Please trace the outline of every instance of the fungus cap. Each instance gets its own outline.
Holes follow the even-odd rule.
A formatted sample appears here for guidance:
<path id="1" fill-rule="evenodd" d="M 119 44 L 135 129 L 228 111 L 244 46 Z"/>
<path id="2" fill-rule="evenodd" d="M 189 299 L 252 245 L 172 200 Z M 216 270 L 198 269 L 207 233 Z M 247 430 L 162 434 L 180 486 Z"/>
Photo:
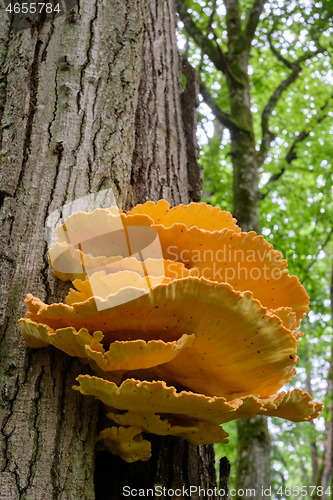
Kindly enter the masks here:
<path id="1" fill-rule="evenodd" d="M 169 362 L 177 356 L 182 350 L 191 346 L 195 339 L 195 335 L 182 335 L 178 340 L 167 342 L 160 340 L 154 340 L 148 341 L 140 340 L 116 341 L 110 344 L 106 351 L 102 342 L 104 336 L 102 332 L 97 331 L 90 335 L 87 329 L 83 328 L 77 331 L 72 327 L 68 327 L 56 330 L 46 325 L 41 324 L 28 319 L 21 319 L 19 322 L 23 336 L 28 346 L 34 348 L 45 347 L 50 344 L 63 351 L 69 355 L 87 359 L 94 362 L 94 367 L 96 366 L 105 372 L 112 371 L 119 371 L 138 370 L 149 368 Z"/>
<path id="2" fill-rule="evenodd" d="M 209 231 L 213 231 L 226 229 L 230 229 L 237 233 L 242 230 L 237 226 L 236 221 L 232 216 L 230 212 L 223 211 L 218 207 L 213 207 L 205 203 L 195 203 L 193 202 L 188 205 L 181 204 L 170 209 L 170 204 L 164 200 L 159 200 L 156 204 L 151 201 L 137 205 L 126 214 L 129 215 L 145 215 L 151 218 L 155 224 L 160 224 L 166 227 L 170 227 L 176 223 L 181 223 L 189 228 L 193 226 Z"/>
<path id="3" fill-rule="evenodd" d="M 236 291 L 251 291 L 254 297 L 260 301 L 262 305 L 270 309 L 278 309 L 282 307 L 290 307 L 296 315 L 296 321 L 295 328 L 299 326 L 300 319 L 304 317 L 309 307 L 309 297 L 296 276 L 290 276 L 286 268 L 287 264 L 281 253 L 273 249 L 272 245 L 264 240 L 263 236 L 257 236 L 255 232 L 243 233 L 236 233 L 231 230 L 209 232 L 195 227 L 188 228 L 182 224 L 174 224 L 171 228 L 166 228 L 161 225 L 154 225 L 160 240 L 164 259 L 169 259 L 184 263 L 186 267 L 195 269 L 196 276 L 205 278 L 211 281 L 224 282 L 229 283 Z"/>
<path id="4" fill-rule="evenodd" d="M 103 447 L 112 453 L 121 457 L 125 461 L 129 463 L 135 462 L 139 460 L 146 461 L 151 457 L 151 444 L 148 440 L 144 440 L 141 433 L 143 428 L 136 426 L 125 427 L 121 426 L 119 427 L 109 427 L 101 431 L 98 436 L 97 441 L 101 442 Z"/>
<path id="5" fill-rule="evenodd" d="M 322 407 L 321 403 L 313 402 L 308 394 L 297 389 L 288 393 L 276 394 L 267 400 L 252 395 L 235 398 L 229 401 L 222 397 L 208 397 L 204 395 L 187 391 L 177 392 L 175 387 L 169 386 L 163 381 L 155 381 L 151 382 L 132 379 L 127 379 L 118 386 L 114 383 L 95 376 L 79 375 L 76 379 L 80 385 L 72 387 L 84 395 L 93 395 L 109 407 L 119 410 L 157 414 L 175 414 L 204 421 L 213 424 L 222 424 L 240 418 L 252 418 L 258 414 L 265 414 L 271 416 L 277 416 L 289 420 L 291 416 L 293 421 L 305 421 L 315 419 Z"/>
<path id="6" fill-rule="evenodd" d="M 130 426 L 136 425 L 141 427 L 144 432 L 160 435 L 170 435 L 182 437 L 196 445 L 220 443 L 228 443 L 227 434 L 219 424 L 210 424 L 205 421 L 192 419 L 188 417 L 182 418 L 174 414 L 165 414 L 161 415 L 149 412 L 130 412 L 122 413 L 111 412 L 107 414 L 107 417 L 119 425 Z"/>
<path id="7" fill-rule="evenodd" d="M 253 298 L 251 293 L 235 292 L 230 285 L 223 283 L 213 283 L 201 278 L 190 277 L 158 285 L 152 290 L 129 302 L 123 303 L 122 297 L 126 296 L 128 289 L 123 289 L 107 298 L 110 308 L 101 311 L 95 304 L 104 299 L 90 297 L 82 303 L 46 305 L 30 296 L 27 300 L 28 317 L 34 321 L 45 324 L 56 330 L 71 325 L 77 329 L 86 328 L 90 331 L 101 330 L 104 334 L 103 344 L 108 345 L 116 340 L 122 341 L 140 339 L 145 341 L 161 339 L 165 342 L 177 340 L 184 334 L 195 335 L 195 340 L 191 346 L 181 351 L 175 359 L 142 375 L 151 380 L 155 378 L 165 380 L 169 383 L 183 386 L 203 394 L 225 396 L 236 393 L 255 394 L 265 397 L 272 395 L 290 380 L 295 371 L 297 342 L 291 332 L 282 326 L 281 321 L 276 317 L 271 315 Z M 128 373 L 136 377 L 137 373 Z"/>
<path id="8" fill-rule="evenodd" d="M 115 384 L 97 377 L 92 377 L 88 375 L 82 375 L 76 378 L 80 385 L 72 387 L 83 394 L 95 396 L 108 406 L 117 410 L 127 410 L 124 414 L 117 411 L 109 412 L 106 416 L 122 427 L 113 427 L 103 430 L 99 437 L 110 451 L 121 456 L 127 461 L 146 460 L 146 453 L 137 454 L 137 445 L 132 446 L 131 441 L 134 436 L 141 443 L 141 432 L 148 432 L 160 435 L 175 435 L 183 437 L 196 445 L 208 444 L 219 442 L 223 443 L 227 442 L 227 434 L 223 429 L 220 424 L 239 418 L 252 418 L 257 414 L 264 414 L 279 417 L 298 422 L 312 419 L 317 417 L 323 405 L 312 401 L 308 393 L 297 390 L 287 393 L 276 394 L 268 400 L 262 400 L 253 396 L 238 398 L 228 402 L 223 398 L 216 397 L 210 398 L 202 395 L 184 391 L 178 393 L 175 388 L 166 386 L 165 382 L 150 382 L 127 379 L 119 387 Z M 145 445 L 144 450 L 150 454 L 149 446 Z"/>

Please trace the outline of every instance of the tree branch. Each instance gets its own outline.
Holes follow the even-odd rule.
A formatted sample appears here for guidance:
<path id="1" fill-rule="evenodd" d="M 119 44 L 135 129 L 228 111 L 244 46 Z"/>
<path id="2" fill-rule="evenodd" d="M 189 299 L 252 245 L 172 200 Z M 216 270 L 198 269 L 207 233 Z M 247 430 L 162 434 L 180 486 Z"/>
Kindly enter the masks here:
<path id="1" fill-rule="evenodd" d="M 255 0 L 252 8 L 249 14 L 246 25 L 245 30 L 245 34 L 246 44 L 251 48 L 251 43 L 254 37 L 256 29 L 258 25 L 260 16 L 263 11 L 266 0 Z"/>
<path id="2" fill-rule="evenodd" d="M 276 136 L 269 128 L 269 120 L 272 114 L 272 113 L 283 93 L 291 84 L 295 82 L 302 70 L 301 63 L 316 56 L 317 54 L 325 52 L 327 49 L 320 47 L 317 50 L 299 58 L 295 61 L 291 62 L 282 56 L 273 44 L 271 36 L 273 31 L 271 30 L 267 35 L 271 51 L 279 61 L 283 63 L 287 68 L 292 70 L 288 77 L 283 80 L 276 88 L 263 111 L 261 122 L 262 134 L 262 140 L 260 150 L 258 154 L 259 167 L 265 161 L 272 142 Z"/>
<path id="3" fill-rule="evenodd" d="M 229 51 L 230 55 L 232 55 L 236 46 L 238 50 L 243 50 L 244 46 L 243 34 L 239 9 L 239 4 L 238 0 L 224 0 L 226 11 L 226 21 L 228 37 L 228 43 Z M 235 45 L 234 41 L 238 41 Z"/>
<path id="4" fill-rule="evenodd" d="M 267 35 L 267 37 L 269 44 L 271 50 L 275 57 L 287 67 L 290 69 L 293 69 L 294 62 L 291 62 L 289 61 L 281 55 L 279 51 L 277 50 L 273 44 L 272 40 L 272 36 L 274 29 L 274 27 Z"/>
<path id="5" fill-rule="evenodd" d="M 307 275 L 310 270 L 314 265 L 318 259 L 319 257 L 319 251 L 304 271 L 304 275 L 307 276 Z M 326 237 L 322 245 L 321 246 L 321 250 L 324 250 L 325 246 L 326 247 L 330 240 L 332 236 L 333 232 L 333 228 L 331 228 Z M 302 281 L 304 281 L 303 279 Z"/>
<path id="6" fill-rule="evenodd" d="M 300 57 L 295 61 L 290 61 L 284 57 L 282 55 L 276 48 L 273 43 L 272 40 L 273 29 L 271 29 L 267 36 L 270 48 L 275 57 L 287 67 L 290 69 L 293 69 L 295 65 L 299 64 L 317 55 L 326 51 L 326 50 L 328 50 L 323 47 L 319 46 L 317 50 L 309 52 L 310 53 L 305 55 L 301 57 Z"/>
<path id="7" fill-rule="evenodd" d="M 208 37 L 208 34 L 212 32 L 212 26 L 216 12 L 217 2 L 217 0 L 213 0 L 213 3 L 211 12 L 208 23 L 206 32 Z"/>
<path id="8" fill-rule="evenodd" d="M 220 46 L 218 50 L 216 45 L 206 36 L 202 32 L 197 26 L 188 12 L 184 0 L 176 0 L 177 11 L 180 18 L 184 25 L 186 32 L 192 37 L 195 42 L 209 58 L 213 63 L 217 69 L 221 71 L 225 74 L 229 74 L 229 70 L 226 58 Z"/>
<path id="9" fill-rule="evenodd" d="M 266 158 L 270 148 L 272 142 L 275 138 L 276 134 L 270 130 L 269 125 L 269 120 L 274 109 L 276 105 L 281 97 L 283 92 L 293 83 L 295 82 L 299 75 L 301 71 L 301 67 L 297 64 L 295 64 L 291 74 L 286 78 L 278 85 L 273 93 L 270 98 L 263 112 L 261 122 L 262 136 L 262 140 L 259 153 L 258 154 L 258 166 L 262 165 Z"/>
<path id="10" fill-rule="evenodd" d="M 277 173 L 271 175 L 268 181 L 265 186 L 267 189 L 265 193 L 260 193 L 259 199 L 263 199 L 270 193 L 273 188 L 273 184 L 285 173 L 286 169 L 285 163 L 289 166 L 297 157 L 296 146 L 301 142 L 305 140 L 310 134 L 314 127 L 309 127 L 308 129 L 304 129 L 300 134 L 295 137 L 288 150 L 284 158 L 283 164 L 280 169 Z M 316 121 L 316 125 L 320 124 L 328 115 L 328 111 L 318 117 Z M 329 105 L 329 101 L 326 101 L 319 111 L 324 111 Z"/>
<path id="11" fill-rule="evenodd" d="M 200 82 L 199 87 L 200 93 L 202 96 L 204 101 L 209 107 L 215 116 L 218 121 L 225 127 L 229 129 L 230 131 L 234 131 L 245 130 L 240 126 L 232 119 L 231 115 L 223 111 L 219 106 L 211 95 L 209 90 L 206 85 L 202 82 Z"/>
<path id="12" fill-rule="evenodd" d="M 295 149 L 297 144 L 301 142 L 307 137 L 309 136 L 310 130 L 308 133 L 304 131 L 296 137 L 290 147 L 284 159 L 283 165 L 285 165 L 285 162 L 290 165 L 297 157 Z M 269 179 L 265 186 L 267 189 L 265 193 L 260 193 L 259 199 L 264 200 L 268 194 L 272 191 L 275 182 L 284 174 L 286 170 L 286 166 L 285 166 L 281 166 L 280 170 L 276 173 L 272 174 Z"/>

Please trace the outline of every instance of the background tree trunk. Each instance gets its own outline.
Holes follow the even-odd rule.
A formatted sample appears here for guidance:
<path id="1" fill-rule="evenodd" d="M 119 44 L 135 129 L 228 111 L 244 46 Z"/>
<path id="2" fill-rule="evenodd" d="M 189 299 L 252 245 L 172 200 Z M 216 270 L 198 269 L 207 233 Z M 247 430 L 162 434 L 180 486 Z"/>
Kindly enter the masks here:
<path id="1" fill-rule="evenodd" d="M 27 349 L 18 331 L 17 321 L 25 312 L 23 301 L 28 291 L 48 302 L 63 300 L 68 286 L 53 277 L 48 264 L 44 227 L 47 216 L 65 203 L 100 189 L 113 188 L 119 207 L 129 208 L 135 203 L 163 197 L 175 204 L 198 197 L 200 173 L 193 150 L 194 111 L 192 114 L 192 129 L 185 134 L 182 116 L 178 53 L 176 48 L 173 0 L 146 1 L 142 0 L 82 0 L 77 8 L 51 22 L 41 22 L 35 27 L 16 33 L 11 32 L 9 23 L 1 3 L 0 24 L 0 113 L 1 125 L 0 182 L 1 260 L 0 305 L 2 332 L 0 347 L 1 415 L 0 491 L 2 499 L 68 499 L 121 498 L 121 481 L 139 486 L 149 477 L 149 484 L 215 486 L 214 455 L 211 447 L 195 447 L 178 438 L 154 438 L 152 462 L 130 466 L 110 455 L 98 458 L 96 497 L 94 481 L 98 404 L 90 398 L 84 398 L 71 389 L 76 376 L 87 369 L 80 362 L 50 348 L 37 350 Z M 189 113 L 188 97 L 193 94 L 193 79 L 188 79 L 189 86 L 184 108 Z"/>
<path id="2" fill-rule="evenodd" d="M 267 425 L 267 417 L 257 416 L 256 418 L 250 419 L 241 419 L 237 421 L 238 438 L 237 443 L 236 483 L 236 491 L 243 490 L 244 494 L 235 496 L 236 500 L 247 500 L 251 498 L 262 499 L 270 497 L 267 489 L 270 485 L 270 461 L 264 461 L 263 457 L 270 457 L 270 440 Z M 255 490 L 255 495 L 250 492 L 250 490 Z M 267 490 L 265 495 L 264 489 Z"/>

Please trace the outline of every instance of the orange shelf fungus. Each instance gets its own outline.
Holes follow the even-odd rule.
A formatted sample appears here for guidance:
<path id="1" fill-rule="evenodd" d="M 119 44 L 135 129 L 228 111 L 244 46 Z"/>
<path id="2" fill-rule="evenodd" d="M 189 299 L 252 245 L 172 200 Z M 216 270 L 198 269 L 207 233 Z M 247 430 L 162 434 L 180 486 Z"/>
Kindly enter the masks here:
<path id="1" fill-rule="evenodd" d="M 74 388 L 82 394 L 96 397 L 105 404 L 112 424 L 100 433 L 98 440 L 104 447 L 128 462 L 150 459 L 151 443 L 142 437 L 142 433 L 180 436 L 197 445 L 227 441 L 227 435 L 220 424 L 239 418 L 252 418 L 259 414 L 279 417 L 297 422 L 316 419 L 323 405 L 312 401 L 309 394 L 301 391 L 278 392 L 296 372 L 298 338 L 303 335 L 295 330 L 308 310 L 309 298 L 296 277 L 289 275 L 286 262 L 280 253 L 254 232 L 242 233 L 231 214 L 202 203 L 193 203 L 172 208 L 163 200 L 138 205 L 126 214 L 113 207 L 87 213 L 79 212 L 69 217 L 57 230 L 57 238 L 49 252 L 50 264 L 58 278 L 74 283 L 63 303 L 48 305 L 29 294 L 26 300 L 27 314 L 19 323 L 28 347 L 37 348 L 51 345 L 90 364 L 94 376 L 80 375 Z"/>

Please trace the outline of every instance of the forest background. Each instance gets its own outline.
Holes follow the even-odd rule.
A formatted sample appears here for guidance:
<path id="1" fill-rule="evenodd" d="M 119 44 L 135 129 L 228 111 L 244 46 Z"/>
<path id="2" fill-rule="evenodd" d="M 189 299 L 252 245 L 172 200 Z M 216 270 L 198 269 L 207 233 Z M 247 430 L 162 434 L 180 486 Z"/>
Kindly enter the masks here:
<path id="1" fill-rule="evenodd" d="M 199 72 L 200 86 L 199 125 L 200 161 L 204 168 L 204 200 L 225 210 L 233 210 L 234 215 L 245 207 L 235 207 L 236 184 L 241 182 L 238 162 L 252 162 L 259 188 L 251 193 L 258 201 L 260 231 L 288 261 L 290 272 L 299 277 L 310 295 L 310 312 L 300 327 L 305 334 L 300 342 L 297 375 L 287 389 L 299 388 L 310 391 L 315 400 L 325 401 L 325 410 L 316 422 L 293 423 L 271 418 L 268 423 L 271 446 L 263 447 L 262 460 L 270 453 L 272 498 L 286 498 L 289 488 L 314 485 L 328 487 L 332 482 L 332 400 L 333 396 L 332 327 L 332 281 L 333 249 L 332 226 L 333 214 L 332 191 L 332 123 L 333 111 L 332 88 L 332 20 L 333 8 L 331 2 L 307 0 L 244 1 L 230 0 L 179 0 L 177 5 L 179 16 L 179 45 L 185 66 L 188 62 Z M 245 463 L 239 452 L 245 431 L 237 428 L 236 421 L 226 425 L 231 445 L 216 445 L 217 459 L 226 454 L 234 466 L 231 471 L 231 487 L 240 486 L 240 478 L 257 458 L 251 456 L 251 446 Z M 246 440 L 256 439 L 256 428 L 249 428 Z"/>

